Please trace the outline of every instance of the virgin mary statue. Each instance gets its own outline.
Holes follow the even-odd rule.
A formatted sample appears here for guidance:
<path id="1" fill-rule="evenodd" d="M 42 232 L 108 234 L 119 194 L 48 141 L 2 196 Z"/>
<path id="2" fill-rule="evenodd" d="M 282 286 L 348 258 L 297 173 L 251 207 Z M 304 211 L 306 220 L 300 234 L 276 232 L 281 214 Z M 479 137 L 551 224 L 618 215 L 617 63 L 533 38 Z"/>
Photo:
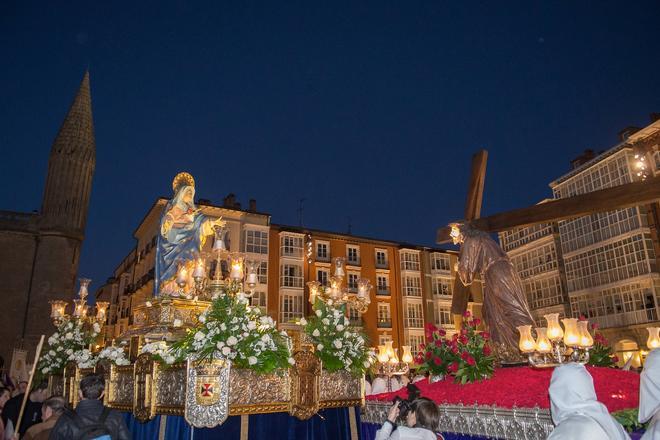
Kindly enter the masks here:
<path id="1" fill-rule="evenodd" d="M 224 221 L 220 219 L 213 220 L 200 213 L 194 204 L 195 184 L 193 177 L 189 173 L 181 172 L 175 177 L 172 184 L 174 192 L 174 196 L 166 205 L 160 224 L 160 232 L 158 236 L 155 270 L 155 296 L 163 294 L 177 296 L 180 288 L 176 283 L 176 278 L 180 267 L 185 267 L 190 275 L 207 237 L 214 234 L 214 227 L 224 225 Z"/>

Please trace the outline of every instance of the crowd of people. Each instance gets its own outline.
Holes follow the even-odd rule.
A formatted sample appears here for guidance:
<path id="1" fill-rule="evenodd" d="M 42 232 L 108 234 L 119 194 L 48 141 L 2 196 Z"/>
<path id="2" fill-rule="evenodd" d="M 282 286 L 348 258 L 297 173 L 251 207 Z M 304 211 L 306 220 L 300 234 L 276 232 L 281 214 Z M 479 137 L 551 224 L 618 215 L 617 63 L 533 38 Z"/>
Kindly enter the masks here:
<path id="1" fill-rule="evenodd" d="M 66 400 L 61 396 L 48 396 L 48 387 L 46 382 L 39 383 L 30 390 L 20 423 L 18 424 L 19 413 L 27 390 L 27 383 L 12 397 L 12 387 L 0 386 L 0 440 L 67 440 L 93 438 L 101 438 L 109 440 L 129 440 L 131 436 L 123 417 L 119 412 L 111 410 L 103 405 L 105 382 L 104 378 L 95 374 L 86 375 L 80 382 L 79 393 L 80 401 L 75 409 L 70 409 Z"/>

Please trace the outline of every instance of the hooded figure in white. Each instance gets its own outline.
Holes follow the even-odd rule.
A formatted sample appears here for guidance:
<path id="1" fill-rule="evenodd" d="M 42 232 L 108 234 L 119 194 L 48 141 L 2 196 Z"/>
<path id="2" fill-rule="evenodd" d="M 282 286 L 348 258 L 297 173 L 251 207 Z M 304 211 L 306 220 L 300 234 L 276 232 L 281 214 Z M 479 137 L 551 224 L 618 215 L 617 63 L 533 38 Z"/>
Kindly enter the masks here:
<path id="1" fill-rule="evenodd" d="M 644 368 L 641 374 L 640 385 L 640 398 L 638 418 L 640 423 L 645 423 L 650 420 L 650 424 L 641 440 L 660 440 L 660 423 L 657 422 L 660 418 L 660 349 L 654 349 L 648 355 L 644 364 Z"/>
<path id="2" fill-rule="evenodd" d="M 621 440 L 630 438 L 624 429 L 609 413 L 606 407 L 597 400 L 592 378 L 583 365 L 571 363 L 556 368 L 552 375 L 549 391 L 551 403 L 551 414 L 555 427 L 547 440 Z"/>

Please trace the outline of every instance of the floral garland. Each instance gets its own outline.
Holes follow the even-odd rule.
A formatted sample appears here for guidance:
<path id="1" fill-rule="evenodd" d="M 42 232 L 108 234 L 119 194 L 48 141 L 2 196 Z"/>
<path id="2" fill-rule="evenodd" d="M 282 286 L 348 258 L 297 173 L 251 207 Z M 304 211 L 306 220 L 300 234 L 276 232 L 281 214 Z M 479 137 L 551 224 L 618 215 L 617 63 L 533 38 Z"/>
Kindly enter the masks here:
<path id="1" fill-rule="evenodd" d="M 494 357 L 488 344 L 489 336 L 488 332 L 480 332 L 475 329 L 482 323 L 478 318 L 470 319 L 471 315 L 467 310 L 464 315 L 462 328 L 460 332 L 453 335 L 451 339 L 447 339 L 445 329 L 439 329 L 432 324 L 427 324 L 425 328 L 426 344 L 420 345 L 420 352 L 416 357 L 415 362 L 419 365 L 418 372 L 434 375 L 453 376 L 457 383 L 465 384 L 492 377 L 494 367 Z"/>
<path id="2" fill-rule="evenodd" d="M 323 363 L 323 367 L 328 371 L 332 372 L 344 369 L 354 375 L 359 376 L 364 374 L 374 362 L 374 352 L 368 347 L 366 335 L 349 326 L 349 321 L 345 315 L 345 305 L 336 308 L 317 299 L 314 305 L 315 313 L 307 320 L 303 317 L 298 323 L 304 327 L 304 331 L 313 343 L 315 347 L 315 353 Z"/>
<path id="3" fill-rule="evenodd" d="M 278 332 L 274 320 L 267 316 L 263 316 L 259 307 L 251 307 L 242 295 L 228 295 L 224 294 L 214 299 L 210 307 L 198 317 L 199 322 L 198 326 L 189 330 L 184 338 L 174 343 L 169 350 L 163 352 L 162 345 L 149 347 L 156 356 L 168 363 L 184 361 L 189 355 L 194 354 L 200 359 L 209 359 L 217 353 L 233 361 L 233 367 L 250 369 L 260 373 L 269 373 L 279 369 L 285 369 L 295 362 L 290 353 L 290 340 L 285 331 Z"/>
<path id="4" fill-rule="evenodd" d="M 91 326 L 85 325 L 83 321 L 75 319 L 67 319 L 58 326 L 57 331 L 48 338 L 48 345 L 44 351 L 38 365 L 38 371 L 44 375 L 61 373 L 67 361 L 75 361 L 80 368 L 90 368 L 94 366 L 95 362 L 94 357 L 87 347 L 92 344 L 100 332 L 101 328 L 99 324 L 95 323 Z"/>

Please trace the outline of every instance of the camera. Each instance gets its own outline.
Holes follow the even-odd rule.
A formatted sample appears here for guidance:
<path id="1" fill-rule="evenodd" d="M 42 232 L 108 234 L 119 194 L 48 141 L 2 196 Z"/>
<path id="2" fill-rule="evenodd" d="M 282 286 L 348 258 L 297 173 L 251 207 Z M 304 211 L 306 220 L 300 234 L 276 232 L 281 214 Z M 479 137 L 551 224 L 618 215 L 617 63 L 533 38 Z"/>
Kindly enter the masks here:
<path id="1" fill-rule="evenodd" d="M 416 385 L 409 383 L 406 387 L 408 394 L 408 398 L 404 399 L 398 396 L 393 399 L 393 403 L 399 402 L 399 419 L 405 420 L 409 411 L 414 410 L 413 402 L 420 397 L 421 393 L 420 389 Z"/>

